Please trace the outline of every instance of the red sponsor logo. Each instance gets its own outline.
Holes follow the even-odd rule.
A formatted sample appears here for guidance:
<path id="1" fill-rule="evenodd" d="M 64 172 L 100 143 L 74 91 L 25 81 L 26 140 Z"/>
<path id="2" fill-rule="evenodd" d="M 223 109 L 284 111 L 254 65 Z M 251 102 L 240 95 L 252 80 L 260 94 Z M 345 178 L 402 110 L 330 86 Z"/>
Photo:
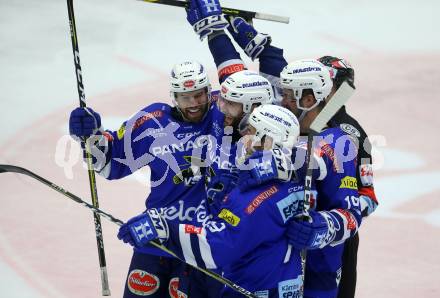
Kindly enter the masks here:
<path id="1" fill-rule="evenodd" d="M 187 80 L 189 81 L 185 81 L 183 85 L 185 86 L 183 87 L 189 88 L 194 86 L 195 85 L 195 81 L 191 80 Z"/>
<path id="2" fill-rule="evenodd" d="M 353 215 L 349 211 L 342 209 L 336 209 L 346 218 L 347 222 L 347 227 L 349 230 L 353 230 L 356 229 L 357 223 L 356 225 L 356 221 Z"/>
<path id="3" fill-rule="evenodd" d="M 160 282 L 158 277 L 145 271 L 136 269 L 131 271 L 128 277 L 128 281 L 127 283 L 129 290 L 133 293 L 137 295 L 144 296 L 154 294 L 158 290 L 160 286 Z"/>
<path id="4" fill-rule="evenodd" d="M 219 78 L 221 78 L 224 76 L 228 75 L 244 70 L 244 65 L 240 63 L 241 64 L 235 64 L 229 65 L 219 70 L 218 73 Z"/>
<path id="5" fill-rule="evenodd" d="M 194 226 L 193 225 L 185 224 L 185 233 L 190 234 L 201 234 L 202 230 L 202 227 L 198 227 Z"/>
<path id="6" fill-rule="evenodd" d="M 278 188 L 276 186 L 272 186 L 272 187 L 256 196 L 245 209 L 245 213 L 250 214 L 254 212 L 265 200 L 269 198 L 277 192 L 278 192 Z"/>
<path id="7" fill-rule="evenodd" d="M 363 177 L 373 176 L 373 174 L 372 167 L 368 165 L 362 165 L 361 167 L 361 171 L 360 175 Z"/>
<path id="8" fill-rule="evenodd" d="M 170 297 L 175 298 L 187 298 L 188 296 L 179 290 L 179 278 L 177 277 L 175 277 L 171 279 L 169 283 L 169 287 L 168 288 Z"/>
<path id="9" fill-rule="evenodd" d="M 163 116 L 163 111 L 159 110 L 157 110 L 150 113 L 148 113 L 144 115 L 136 120 L 133 126 L 133 130 L 138 128 L 139 127 L 144 123 L 149 120 L 153 118 L 159 118 Z"/>

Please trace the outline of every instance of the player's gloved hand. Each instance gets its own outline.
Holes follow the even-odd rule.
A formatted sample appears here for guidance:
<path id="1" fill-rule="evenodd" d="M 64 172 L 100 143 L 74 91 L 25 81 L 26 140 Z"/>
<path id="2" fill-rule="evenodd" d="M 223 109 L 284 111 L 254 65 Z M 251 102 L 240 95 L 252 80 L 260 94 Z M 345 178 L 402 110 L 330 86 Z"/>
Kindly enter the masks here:
<path id="1" fill-rule="evenodd" d="M 187 10 L 187 20 L 192 26 L 195 32 L 199 35 L 201 40 L 212 33 L 218 31 L 222 31 L 229 25 L 222 12 L 219 0 L 190 0 L 189 5 Z"/>
<path id="2" fill-rule="evenodd" d="M 238 176 L 231 173 L 222 173 L 213 177 L 212 177 L 210 181 L 207 186 L 207 196 L 209 204 L 219 204 L 230 191 L 237 186 Z"/>
<path id="3" fill-rule="evenodd" d="M 166 221 L 160 214 L 157 209 L 148 209 L 146 212 L 140 215 L 133 217 L 120 227 L 117 237 L 125 243 L 128 243 L 133 246 L 138 248 L 143 247 L 149 243 L 150 241 L 158 239 L 162 243 L 168 240 L 168 226 Z"/>
<path id="4" fill-rule="evenodd" d="M 275 148 L 269 151 L 256 151 L 248 158 L 249 166 L 249 170 L 240 171 L 238 182 L 239 187 L 241 192 L 260 185 L 268 181 L 279 179 L 283 181 L 289 181 L 294 174 L 294 170 L 290 160 L 290 156 L 285 155 L 279 148 Z"/>
<path id="5" fill-rule="evenodd" d="M 308 218 L 298 217 L 295 218 L 290 221 L 286 234 L 288 238 L 288 242 L 297 249 L 315 249 L 322 248 L 330 243 L 334 240 L 336 233 L 331 213 L 326 211 L 319 211 L 310 210 L 308 213 Z"/>
<path id="6" fill-rule="evenodd" d="M 71 136 L 78 137 L 88 137 L 95 134 L 101 126 L 101 119 L 99 114 L 94 111 L 90 108 L 86 108 L 78 107 L 71 112 L 69 120 L 69 132 Z"/>
<path id="7" fill-rule="evenodd" d="M 271 43 L 271 38 L 269 35 L 257 32 L 252 25 L 246 22 L 243 18 L 239 17 L 227 17 L 231 24 L 228 28 L 229 32 L 230 32 L 234 39 L 245 52 L 252 60 L 256 59 L 264 49 L 264 47 Z"/>

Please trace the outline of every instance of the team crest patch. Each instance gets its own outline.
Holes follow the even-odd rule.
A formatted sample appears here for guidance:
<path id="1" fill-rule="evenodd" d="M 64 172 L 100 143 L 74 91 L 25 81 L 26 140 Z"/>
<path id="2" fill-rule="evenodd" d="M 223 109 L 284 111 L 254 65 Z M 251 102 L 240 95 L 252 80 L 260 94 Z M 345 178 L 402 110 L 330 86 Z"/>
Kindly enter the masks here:
<path id="1" fill-rule="evenodd" d="M 127 285 L 130 291 L 134 294 L 141 296 L 146 296 L 154 294 L 158 290 L 160 286 L 160 282 L 158 277 L 152 274 L 145 271 L 136 269 L 137 270 L 133 270 L 129 273 Z"/>

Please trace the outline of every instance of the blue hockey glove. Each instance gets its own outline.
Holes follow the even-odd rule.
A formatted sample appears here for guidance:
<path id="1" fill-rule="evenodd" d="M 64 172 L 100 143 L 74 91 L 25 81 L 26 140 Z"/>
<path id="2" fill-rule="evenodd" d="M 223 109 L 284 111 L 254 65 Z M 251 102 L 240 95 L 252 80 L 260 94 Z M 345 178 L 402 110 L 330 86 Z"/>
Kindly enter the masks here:
<path id="1" fill-rule="evenodd" d="M 128 243 L 133 246 L 138 248 L 143 247 L 149 243 L 150 241 L 158 239 L 162 243 L 168 240 L 168 226 L 166 221 L 160 214 L 156 209 L 149 209 L 144 213 L 140 215 L 133 217 L 120 227 L 117 237 L 125 243 Z"/>
<path id="2" fill-rule="evenodd" d="M 221 8 L 220 4 L 218 0 L 189 0 L 189 6 L 187 10 L 187 20 L 192 26 L 195 32 L 199 35 L 201 40 L 202 40 L 207 36 L 216 31 L 221 31 L 227 27 L 228 23 L 223 14 Z"/>
<path id="3" fill-rule="evenodd" d="M 207 186 L 207 196 L 209 204 L 220 204 L 224 198 L 231 190 L 237 186 L 237 182 L 238 178 L 236 175 L 229 173 L 222 173 L 211 178 L 211 179 Z"/>
<path id="4" fill-rule="evenodd" d="M 318 211 L 310 210 L 308 213 L 308 220 L 297 217 L 290 221 L 287 231 L 288 242 L 297 249 L 315 249 L 322 248 L 330 243 L 334 240 L 336 233 L 334 221 L 330 212 L 324 211 Z"/>
<path id="5" fill-rule="evenodd" d="M 99 114 L 94 111 L 90 108 L 84 108 L 78 107 L 71 112 L 69 120 L 69 131 L 70 135 L 77 137 L 88 137 L 95 134 L 101 126 L 101 119 Z"/>
<path id="6" fill-rule="evenodd" d="M 252 25 L 246 22 L 243 18 L 237 17 L 230 17 L 229 19 L 231 26 L 228 27 L 229 32 L 230 32 L 234 39 L 245 52 L 252 60 L 256 59 L 264 49 L 265 46 L 271 44 L 271 38 L 269 35 L 257 32 Z"/>
<path id="7" fill-rule="evenodd" d="M 290 161 L 290 156 L 285 155 L 279 148 L 275 148 L 269 151 L 256 151 L 248 159 L 250 167 L 249 170 L 240 171 L 238 183 L 241 193 L 249 189 L 260 185 L 264 183 L 275 179 L 279 179 L 283 181 L 289 181 L 294 174 L 294 170 Z"/>

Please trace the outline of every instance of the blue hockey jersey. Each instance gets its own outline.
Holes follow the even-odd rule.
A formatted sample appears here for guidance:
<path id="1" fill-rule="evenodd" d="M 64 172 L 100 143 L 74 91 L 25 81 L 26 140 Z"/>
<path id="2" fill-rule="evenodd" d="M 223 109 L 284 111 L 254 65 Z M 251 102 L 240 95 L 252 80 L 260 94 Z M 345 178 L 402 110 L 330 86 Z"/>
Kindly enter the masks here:
<path id="1" fill-rule="evenodd" d="M 317 211 L 329 211 L 328 214 L 336 224 L 330 227 L 329 240 L 330 244 L 320 249 L 309 250 L 307 255 L 304 297 L 336 297 L 341 271 L 343 247 L 342 243 L 357 232 L 362 220 L 361 209 L 357 187 L 356 172 L 356 147 L 349 136 L 339 128 L 329 128 L 320 133 L 315 142 L 314 153 L 318 164 L 314 172 L 313 183 L 318 193 L 318 200 L 311 202 L 311 208 Z M 304 158 L 305 152 L 296 156 L 301 162 Z M 305 151 L 306 141 L 303 141 L 302 146 Z"/>
<path id="2" fill-rule="evenodd" d="M 205 184 L 205 176 L 218 166 L 219 159 L 212 158 L 215 153 L 223 135 L 223 115 L 213 103 L 204 119 L 199 123 L 192 123 L 183 121 L 176 110 L 164 103 L 155 103 L 143 109 L 122 124 L 118 131 L 104 132 L 107 141 L 104 166 L 96 169 L 101 175 L 108 179 L 119 179 L 131 174 L 141 168 L 148 165 L 151 170 L 151 191 L 146 200 L 146 208 L 159 208 L 167 219 L 188 222 L 192 221 L 196 210 L 202 200 L 206 199 Z M 168 254 L 151 247 L 142 249 L 143 252 L 164 255 Z"/>
<path id="3" fill-rule="evenodd" d="M 274 181 L 242 193 L 236 188 L 226 196 L 221 205 L 219 213 L 211 219 L 204 206 L 199 208 L 197 217 L 200 221 L 192 225 L 173 222 L 168 223 L 170 234 L 166 245 L 180 257 L 190 264 L 218 271 L 222 271 L 224 276 L 242 287 L 263 297 L 298 297 L 302 283 L 301 270 L 301 262 L 299 251 L 293 249 L 287 242 L 285 232 L 289 219 L 300 213 L 299 208 L 304 196 L 303 186 L 299 183 Z M 232 290 L 225 288 L 223 294 L 229 297 L 236 297 Z"/>

